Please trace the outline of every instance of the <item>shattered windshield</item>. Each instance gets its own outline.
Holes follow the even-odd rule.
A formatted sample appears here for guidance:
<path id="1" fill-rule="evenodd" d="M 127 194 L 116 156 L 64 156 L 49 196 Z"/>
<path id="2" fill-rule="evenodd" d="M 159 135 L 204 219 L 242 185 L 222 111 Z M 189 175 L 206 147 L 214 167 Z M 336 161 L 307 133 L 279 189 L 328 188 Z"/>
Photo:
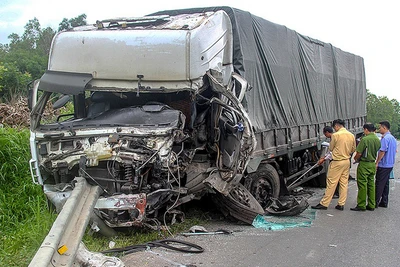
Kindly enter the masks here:
<path id="1" fill-rule="evenodd" d="M 180 112 L 176 110 L 172 110 L 167 108 L 159 109 L 161 111 L 155 112 L 148 112 L 142 107 L 129 107 L 125 108 L 112 110 L 107 110 L 95 116 L 81 119 L 71 120 L 44 125 L 41 126 L 41 129 L 53 130 L 60 129 L 79 128 L 103 126 L 154 126 L 159 127 L 168 126 L 177 127 L 179 124 L 179 120 Z"/>
<path id="2" fill-rule="evenodd" d="M 35 112 L 41 115 L 36 119 L 40 121 L 40 130 L 53 130 L 74 129 L 90 127 L 90 128 L 103 126 L 108 127 L 128 126 L 139 127 L 180 127 L 182 113 L 178 110 L 172 108 L 167 104 L 148 100 L 164 97 L 163 103 L 168 94 L 159 95 L 155 94 L 142 94 L 138 97 L 136 93 L 130 92 L 121 93 L 109 92 L 91 92 L 87 91 L 83 94 L 75 95 L 64 95 L 57 93 L 52 93 L 46 92 L 38 102 Z"/>

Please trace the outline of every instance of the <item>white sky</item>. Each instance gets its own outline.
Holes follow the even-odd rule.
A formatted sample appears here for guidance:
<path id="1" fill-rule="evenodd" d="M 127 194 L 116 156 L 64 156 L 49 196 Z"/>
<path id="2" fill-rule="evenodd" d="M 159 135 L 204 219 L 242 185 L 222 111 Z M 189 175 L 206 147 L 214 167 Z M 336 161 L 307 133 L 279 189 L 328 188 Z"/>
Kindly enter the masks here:
<path id="1" fill-rule="evenodd" d="M 379 96 L 386 96 L 390 99 L 396 98 L 400 102 L 399 71 L 400 54 L 398 46 L 400 19 L 398 4 L 393 0 L 372 1 L 368 0 L 337 0 L 333 1 L 321 0 L 229 0 L 224 0 L 158 1 L 117 0 L 119 1 L 69 0 L 0 0 L 0 43 L 7 43 L 9 34 L 13 33 L 22 34 L 26 23 L 35 17 L 39 20 L 42 28 L 50 26 L 56 31 L 63 18 L 71 19 L 83 13 L 87 14 L 87 23 L 93 23 L 97 20 L 119 17 L 138 17 L 162 10 L 225 5 L 241 9 L 266 19 L 272 22 L 283 25 L 300 33 L 333 45 L 343 50 L 363 57 L 366 71 L 366 78 L 367 88 L 373 93 Z"/>

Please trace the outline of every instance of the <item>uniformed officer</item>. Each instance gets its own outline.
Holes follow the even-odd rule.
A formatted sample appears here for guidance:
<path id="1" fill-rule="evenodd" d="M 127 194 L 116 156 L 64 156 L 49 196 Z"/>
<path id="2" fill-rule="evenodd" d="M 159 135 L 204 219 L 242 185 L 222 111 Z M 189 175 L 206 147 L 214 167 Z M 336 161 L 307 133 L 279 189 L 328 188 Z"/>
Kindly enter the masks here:
<path id="1" fill-rule="evenodd" d="M 361 140 L 356 149 L 356 154 L 354 157 L 355 163 L 359 162 L 357 169 L 357 182 L 358 190 L 357 201 L 357 205 L 355 208 L 351 208 L 351 210 L 356 211 L 363 211 L 368 210 L 373 211 L 375 208 L 375 183 L 374 179 L 376 172 L 376 168 L 375 163 L 378 151 L 381 145 L 378 137 L 376 136 L 375 131 L 376 129 L 372 123 L 367 123 L 363 125 L 364 135 Z"/>
<path id="2" fill-rule="evenodd" d="M 351 155 L 355 150 L 356 144 L 354 135 L 344 127 L 344 120 L 338 119 L 333 121 L 332 126 L 336 132 L 332 134 L 329 149 L 332 153 L 332 160 L 329 166 L 327 174 L 327 186 L 325 190 L 325 193 L 319 204 L 310 207 L 313 209 L 319 209 L 326 210 L 331 202 L 336 187 L 339 183 L 340 188 L 339 191 L 339 197 L 338 204 L 335 208 L 342 211 L 347 198 L 348 181 L 350 166 L 349 162 Z M 319 162 L 320 166 L 324 162 L 325 158 L 320 158 Z"/>

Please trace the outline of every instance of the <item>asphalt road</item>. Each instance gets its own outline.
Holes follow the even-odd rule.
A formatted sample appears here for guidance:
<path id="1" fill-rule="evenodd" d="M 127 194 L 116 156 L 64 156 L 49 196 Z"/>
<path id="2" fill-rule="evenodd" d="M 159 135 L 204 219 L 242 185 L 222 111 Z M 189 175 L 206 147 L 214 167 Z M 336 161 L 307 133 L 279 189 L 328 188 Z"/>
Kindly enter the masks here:
<path id="1" fill-rule="evenodd" d="M 225 221 L 213 222 L 205 226 L 209 232 L 223 228 L 234 232 L 230 235 L 215 235 L 182 237 L 182 236 L 175 237 L 204 247 L 205 252 L 198 254 L 192 254 L 176 252 L 160 248 L 156 248 L 127 255 L 121 258 L 127 267 L 140 266 L 225 266 L 270 266 L 291 267 L 314 266 L 318 267 L 327 266 L 331 267 L 348 266 L 356 267 L 375 266 L 395 267 L 400 265 L 400 158 L 397 156 L 395 170 L 395 179 L 390 181 L 389 207 L 362 212 L 351 211 L 350 208 L 356 206 L 357 185 L 355 180 L 350 181 L 347 201 L 344 212 L 334 209 L 337 200 L 333 199 L 328 210 L 318 210 L 310 227 L 289 228 L 278 231 L 267 230 Z M 323 189 L 313 188 L 306 188 L 316 192 L 309 200 L 310 206 L 318 203 L 323 193 Z M 355 177 L 356 165 L 352 165 L 351 174 Z"/>

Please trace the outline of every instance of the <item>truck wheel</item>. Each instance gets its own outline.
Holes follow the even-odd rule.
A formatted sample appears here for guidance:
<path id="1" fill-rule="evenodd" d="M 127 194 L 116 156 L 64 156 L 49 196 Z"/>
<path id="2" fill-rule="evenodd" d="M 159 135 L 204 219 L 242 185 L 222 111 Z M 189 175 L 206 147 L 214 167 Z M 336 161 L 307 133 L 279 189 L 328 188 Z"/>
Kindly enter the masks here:
<path id="1" fill-rule="evenodd" d="M 314 179 L 315 181 L 315 183 L 317 187 L 322 187 L 320 188 L 326 187 L 327 183 L 326 184 L 327 173 L 324 173 L 320 175 Z"/>
<path id="2" fill-rule="evenodd" d="M 327 183 L 326 184 L 327 172 L 321 174 L 312 180 L 312 184 L 311 185 L 316 187 L 320 187 L 322 188 L 326 187 Z M 327 161 L 323 163 L 324 165 L 325 170 L 327 170 L 329 166 L 329 161 L 328 163 Z"/>
<path id="3" fill-rule="evenodd" d="M 238 185 L 233 188 L 227 196 L 217 192 L 216 196 L 213 199 L 214 201 L 220 208 L 225 215 L 229 215 L 237 219 L 246 223 L 251 224 L 256 216 L 259 214 L 263 215 L 265 212 L 264 210 L 257 201 L 251 194 L 243 185 L 239 183 Z"/>
<path id="4" fill-rule="evenodd" d="M 249 174 L 245 181 L 245 186 L 251 193 L 264 209 L 268 207 L 272 202 L 271 198 L 278 198 L 280 191 L 280 182 L 278 173 L 274 167 L 269 164 L 263 164 L 259 166 L 258 170 L 254 173 Z"/>

